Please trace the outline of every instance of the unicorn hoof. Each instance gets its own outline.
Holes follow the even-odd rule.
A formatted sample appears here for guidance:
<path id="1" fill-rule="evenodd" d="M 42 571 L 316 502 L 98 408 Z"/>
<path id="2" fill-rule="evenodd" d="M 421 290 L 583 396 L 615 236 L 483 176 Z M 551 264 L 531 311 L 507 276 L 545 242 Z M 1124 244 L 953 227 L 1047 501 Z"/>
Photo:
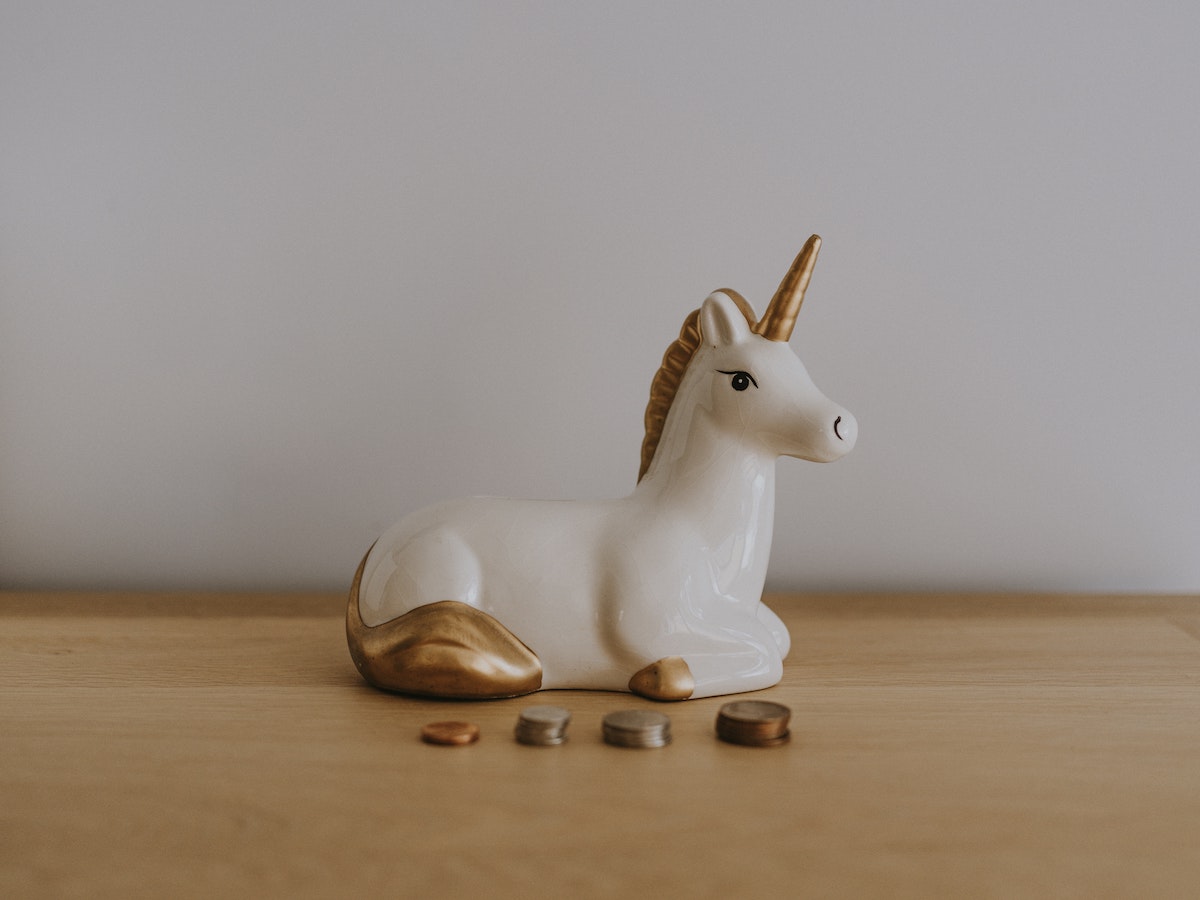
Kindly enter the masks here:
<path id="1" fill-rule="evenodd" d="M 650 699 L 665 701 L 683 700 L 689 698 L 695 690 L 695 680 L 685 660 L 676 656 L 661 659 L 648 665 L 633 675 L 628 686 L 631 692 Z"/>

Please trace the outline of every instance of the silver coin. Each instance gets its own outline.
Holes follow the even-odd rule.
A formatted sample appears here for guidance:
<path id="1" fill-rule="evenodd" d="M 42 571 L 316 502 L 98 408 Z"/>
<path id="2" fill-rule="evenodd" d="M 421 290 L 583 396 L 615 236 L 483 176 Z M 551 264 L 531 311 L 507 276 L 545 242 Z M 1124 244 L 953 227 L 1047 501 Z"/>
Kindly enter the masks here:
<path id="1" fill-rule="evenodd" d="M 514 731 L 514 735 L 517 741 L 525 744 L 542 746 L 562 744 L 566 739 L 565 730 L 571 719 L 570 712 L 560 707 L 544 705 L 527 708 L 520 713 Z"/>
<path id="2" fill-rule="evenodd" d="M 615 746 L 642 748 L 653 748 L 665 746 L 671 742 L 670 720 L 666 715 L 648 710 L 626 710 L 607 714 L 602 721 L 603 735 L 605 742 Z"/>
<path id="3" fill-rule="evenodd" d="M 549 725 L 561 725 L 570 721 L 571 715 L 569 711 L 560 707 L 548 705 L 539 705 L 525 708 L 520 712 L 520 719 L 525 722 Z"/>

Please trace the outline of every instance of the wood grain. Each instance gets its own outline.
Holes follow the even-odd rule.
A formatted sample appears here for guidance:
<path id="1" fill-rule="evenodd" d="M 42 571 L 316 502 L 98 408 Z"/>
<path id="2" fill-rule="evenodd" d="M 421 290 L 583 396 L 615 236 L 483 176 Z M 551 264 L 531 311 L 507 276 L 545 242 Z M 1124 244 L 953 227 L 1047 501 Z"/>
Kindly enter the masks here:
<path id="1" fill-rule="evenodd" d="M 781 686 L 751 695 L 792 708 L 792 743 L 769 749 L 735 747 L 714 740 L 713 723 L 722 698 L 659 705 L 629 695 L 564 691 L 505 701 L 448 704 L 375 692 L 358 679 L 345 647 L 340 596 L 0 594 L 0 897 L 224 896 L 601 897 L 624 895 L 715 897 L 1193 897 L 1200 886 L 1200 597 L 815 595 L 772 598 L 795 639 Z M 676 742 L 662 750 L 627 750 L 602 744 L 599 723 L 605 712 L 646 707 L 670 714 Z M 567 745 L 526 747 L 511 739 L 519 709 L 546 701 L 573 711 Z M 419 741 L 420 726 L 444 718 L 479 723 L 484 737 L 467 748 L 434 747 Z"/>

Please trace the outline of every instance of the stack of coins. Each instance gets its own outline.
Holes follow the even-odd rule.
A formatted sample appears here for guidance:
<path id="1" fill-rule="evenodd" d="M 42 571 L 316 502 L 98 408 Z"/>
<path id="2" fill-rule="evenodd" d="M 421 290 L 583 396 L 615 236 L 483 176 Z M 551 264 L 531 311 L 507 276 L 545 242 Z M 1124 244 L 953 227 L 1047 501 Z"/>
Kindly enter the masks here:
<path id="1" fill-rule="evenodd" d="M 790 735 L 788 728 L 790 717 L 790 708 L 780 704 L 766 701 L 735 701 L 724 705 L 720 708 L 716 722 L 717 735 L 722 741 L 747 746 L 775 746 L 788 742 Z"/>
<path id="2" fill-rule="evenodd" d="M 562 744 L 566 739 L 565 731 L 571 717 L 568 710 L 554 706 L 545 705 L 526 708 L 520 714 L 514 730 L 515 739 L 522 744 L 544 746 Z"/>
<path id="3" fill-rule="evenodd" d="M 421 739 L 427 743 L 446 746 L 459 746 L 472 743 L 479 739 L 480 733 L 479 727 L 472 723 L 454 721 L 433 722 L 422 727 L 421 732 Z"/>
<path id="4" fill-rule="evenodd" d="M 665 746 L 671 742 L 670 721 L 666 715 L 648 710 L 626 710 L 608 714 L 602 719 L 603 735 L 606 743 L 616 746 L 638 748 L 655 748 Z"/>

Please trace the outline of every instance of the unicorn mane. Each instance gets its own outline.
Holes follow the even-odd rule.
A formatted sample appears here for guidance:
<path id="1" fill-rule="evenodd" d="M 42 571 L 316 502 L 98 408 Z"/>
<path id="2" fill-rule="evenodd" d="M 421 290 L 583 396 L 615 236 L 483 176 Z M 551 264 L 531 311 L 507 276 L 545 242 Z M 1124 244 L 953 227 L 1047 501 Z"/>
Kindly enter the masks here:
<path id="1" fill-rule="evenodd" d="M 678 337 L 665 351 L 661 365 L 651 383 L 649 399 L 644 418 L 645 433 L 641 451 L 641 464 L 638 476 L 639 483 L 648 470 L 659 443 L 669 410 L 676 395 L 684 373 L 699 347 L 702 339 L 699 321 L 700 309 L 696 308 L 685 318 Z M 727 287 L 718 290 L 730 297 L 752 327 L 756 325 L 757 319 L 749 303 L 737 292 Z"/>

